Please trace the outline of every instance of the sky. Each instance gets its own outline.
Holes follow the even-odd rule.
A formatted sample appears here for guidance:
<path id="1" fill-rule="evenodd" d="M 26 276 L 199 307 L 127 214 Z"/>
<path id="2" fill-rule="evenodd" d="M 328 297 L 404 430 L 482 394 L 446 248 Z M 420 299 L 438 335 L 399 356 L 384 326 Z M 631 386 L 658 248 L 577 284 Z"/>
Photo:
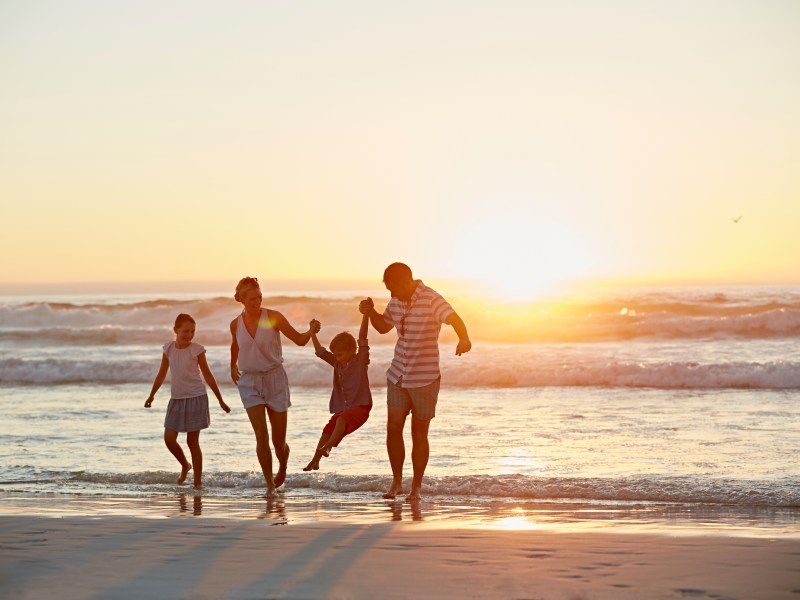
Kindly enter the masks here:
<path id="1" fill-rule="evenodd" d="M 793 1 L 595 1 L 267 2 L 0 1 L 0 284 L 30 286 L 54 282 L 235 281 L 248 274 L 264 280 L 379 281 L 386 264 L 406 261 L 422 279 L 460 279 L 483 283 L 511 296 L 533 294 L 550 285 L 577 280 L 642 282 L 800 283 L 800 4 Z"/>

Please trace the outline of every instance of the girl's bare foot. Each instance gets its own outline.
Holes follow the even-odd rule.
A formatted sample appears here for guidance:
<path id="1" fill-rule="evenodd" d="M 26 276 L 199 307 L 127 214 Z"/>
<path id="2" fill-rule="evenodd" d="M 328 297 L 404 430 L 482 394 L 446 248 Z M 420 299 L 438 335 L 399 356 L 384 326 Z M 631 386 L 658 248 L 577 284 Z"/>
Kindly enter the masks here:
<path id="1" fill-rule="evenodd" d="M 388 491 L 383 494 L 383 498 L 388 499 L 394 499 L 398 494 L 402 494 L 402 483 L 397 482 L 393 482 Z"/>
<path id="2" fill-rule="evenodd" d="M 188 473 L 192 468 L 192 464 L 187 462 L 182 468 L 181 473 L 177 481 L 178 484 L 183 484 L 186 480 Z"/>
<path id="3" fill-rule="evenodd" d="M 320 468 L 319 466 L 319 462 L 317 461 L 313 461 L 309 462 L 307 466 L 303 468 L 303 472 L 304 471 L 318 470 Z"/>

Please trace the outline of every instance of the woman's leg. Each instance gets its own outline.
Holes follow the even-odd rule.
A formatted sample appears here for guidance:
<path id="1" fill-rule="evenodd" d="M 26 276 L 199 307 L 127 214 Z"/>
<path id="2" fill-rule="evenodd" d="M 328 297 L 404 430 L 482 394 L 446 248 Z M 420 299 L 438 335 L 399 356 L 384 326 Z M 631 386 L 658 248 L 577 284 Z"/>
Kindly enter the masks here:
<path id="1" fill-rule="evenodd" d="M 275 490 L 275 485 L 272 474 L 272 455 L 269 443 L 266 419 L 265 405 L 257 405 L 247 409 L 247 413 L 256 438 L 256 449 L 257 455 L 266 483 L 267 492 L 270 496 Z"/>
<path id="2" fill-rule="evenodd" d="M 192 458 L 193 470 L 194 487 L 198 488 L 202 487 L 203 457 L 199 442 L 200 431 L 196 431 L 192 432 L 187 432 L 187 443 L 189 447 Z"/>
<path id="3" fill-rule="evenodd" d="M 288 420 L 288 411 L 279 412 L 267 407 L 267 411 L 272 429 L 272 440 L 276 455 L 279 461 L 279 468 L 274 481 L 275 487 L 281 486 L 285 480 L 287 469 L 290 450 L 286 440 L 286 436 Z"/>
<path id="4" fill-rule="evenodd" d="M 168 449 L 178 461 L 181 465 L 182 469 L 177 483 L 182 484 L 185 482 L 188 472 L 192 468 L 192 464 L 187 461 L 184 453 L 177 440 L 178 432 L 169 428 L 164 428 L 164 442 Z"/>

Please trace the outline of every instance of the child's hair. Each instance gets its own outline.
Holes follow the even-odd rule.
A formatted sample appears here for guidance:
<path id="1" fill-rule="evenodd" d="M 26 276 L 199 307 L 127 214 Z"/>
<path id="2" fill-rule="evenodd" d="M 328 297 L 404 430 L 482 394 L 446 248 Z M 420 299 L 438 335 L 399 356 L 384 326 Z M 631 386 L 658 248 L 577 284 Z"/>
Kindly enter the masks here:
<path id="1" fill-rule="evenodd" d="M 244 294 L 247 289 L 254 287 L 261 289 L 257 278 L 251 277 L 243 277 L 238 283 L 236 287 L 234 298 L 237 302 L 242 302 Z"/>
<path id="2" fill-rule="evenodd" d="M 180 313 L 176 318 L 174 328 L 176 330 L 182 326 L 185 323 L 189 322 L 196 325 L 194 318 L 188 314 L 184 313 Z"/>
<path id="3" fill-rule="evenodd" d="M 336 351 L 337 349 L 344 350 L 355 350 L 357 347 L 357 343 L 355 338 L 349 331 L 345 331 L 338 334 L 331 340 L 330 345 L 331 351 Z"/>

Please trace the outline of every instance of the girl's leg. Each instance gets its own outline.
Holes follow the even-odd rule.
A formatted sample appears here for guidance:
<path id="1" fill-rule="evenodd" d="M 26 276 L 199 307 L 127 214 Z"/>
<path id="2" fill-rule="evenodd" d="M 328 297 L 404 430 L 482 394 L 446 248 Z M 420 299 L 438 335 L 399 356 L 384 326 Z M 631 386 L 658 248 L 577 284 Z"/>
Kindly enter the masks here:
<path id="1" fill-rule="evenodd" d="M 179 462 L 181 464 L 182 470 L 177 483 L 182 484 L 185 482 L 188 472 L 192 468 L 192 464 L 187 461 L 184 453 L 177 441 L 178 432 L 169 428 L 165 428 L 164 433 L 164 441 L 168 449 Z"/>
<path id="2" fill-rule="evenodd" d="M 202 487 L 203 457 L 199 442 L 200 431 L 196 431 L 192 432 L 187 432 L 187 443 L 189 447 L 192 458 L 194 486 L 197 490 Z"/>
<path id="3" fill-rule="evenodd" d="M 303 471 L 318 470 L 319 468 L 319 462 L 321 458 L 324 454 L 322 449 L 330 437 L 327 433 L 323 432 L 318 443 L 313 457 L 306 467 L 303 468 Z"/>
<path id="4" fill-rule="evenodd" d="M 266 482 L 267 494 L 272 495 L 275 490 L 275 485 L 272 474 L 272 454 L 269 444 L 265 410 L 265 405 L 257 405 L 247 409 L 247 413 L 256 438 L 256 450 L 258 459 Z"/>
<path id="5" fill-rule="evenodd" d="M 337 420 L 334 430 L 331 434 L 329 439 L 321 448 L 326 457 L 331 450 L 331 449 L 337 445 L 344 437 L 346 429 L 346 421 L 341 415 Z"/>
<path id="6" fill-rule="evenodd" d="M 272 429 L 272 440 L 276 455 L 279 461 L 279 469 L 276 474 L 274 482 L 276 487 L 281 486 L 285 480 L 290 450 L 288 444 L 286 444 L 286 435 L 288 419 L 288 411 L 283 412 L 279 412 L 267 407 L 270 422 Z"/>

